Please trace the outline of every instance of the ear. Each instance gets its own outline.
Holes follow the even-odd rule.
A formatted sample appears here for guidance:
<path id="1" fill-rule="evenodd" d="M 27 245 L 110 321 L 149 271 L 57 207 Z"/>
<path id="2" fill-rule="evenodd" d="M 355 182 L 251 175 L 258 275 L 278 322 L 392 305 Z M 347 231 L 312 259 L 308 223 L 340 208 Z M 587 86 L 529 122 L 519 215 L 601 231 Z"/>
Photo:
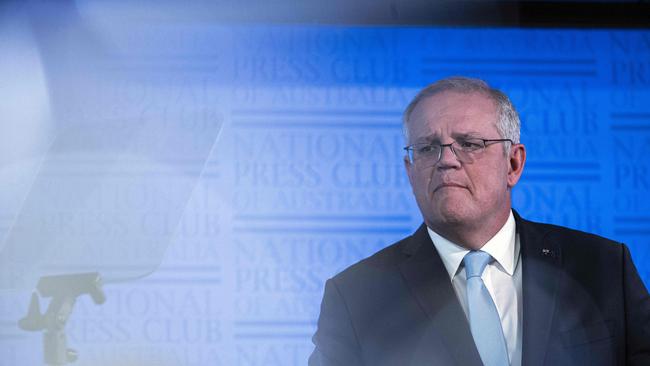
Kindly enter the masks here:
<path id="1" fill-rule="evenodd" d="M 508 159 L 509 168 L 507 178 L 507 182 L 508 188 L 512 188 L 516 185 L 520 178 L 523 172 L 524 167 L 526 158 L 526 150 L 524 144 L 513 144 L 510 149 L 509 160 Z"/>

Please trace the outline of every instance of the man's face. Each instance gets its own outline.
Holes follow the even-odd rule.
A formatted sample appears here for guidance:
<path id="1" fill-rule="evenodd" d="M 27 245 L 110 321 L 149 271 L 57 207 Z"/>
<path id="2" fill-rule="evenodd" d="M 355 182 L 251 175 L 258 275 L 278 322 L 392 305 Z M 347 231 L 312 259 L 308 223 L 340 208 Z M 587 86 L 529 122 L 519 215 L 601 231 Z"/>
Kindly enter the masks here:
<path id="1" fill-rule="evenodd" d="M 495 143 L 487 147 L 470 162 L 460 162 L 449 148 L 443 148 L 441 159 L 434 166 L 424 167 L 415 162 L 409 162 L 406 157 L 405 163 L 410 182 L 419 207 L 428 226 L 439 233 L 455 228 L 480 228 L 493 231 L 495 225 L 502 225 L 509 214 L 510 206 L 510 189 L 516 184 L 522 171 L 525 152 L 522 145 L 514 145 L 508 157 L 504 152 L 504 143 Z M 421 100 L 413 110 L 407 125 L 409 133 L 409 144 L 424 143 L 448 144 L 463 138 L 502 139 L 496 127 L 497 108 L 492 100 L 480 93 L 463 94 L 455 92 L 443 92 Z"/>

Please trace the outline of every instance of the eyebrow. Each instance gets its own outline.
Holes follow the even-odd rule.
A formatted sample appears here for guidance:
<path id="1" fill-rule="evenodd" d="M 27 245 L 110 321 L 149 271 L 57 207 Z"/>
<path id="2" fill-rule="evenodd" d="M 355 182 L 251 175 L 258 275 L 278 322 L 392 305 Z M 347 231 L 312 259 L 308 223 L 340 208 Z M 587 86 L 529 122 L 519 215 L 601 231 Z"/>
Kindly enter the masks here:
<path id="1" fill-rule="evenodd" d="M 482 135 L 482 133 L 475 131 L 467 131 L 463 132 L 458 132 L 452 133 L 451 137 L 456 140 L 460 138 L 480 138 Z M 437 142 L 440 140 L 438 134 L 433 134 L 431 135 L 423 136 L 416 139 L 414 143 L 428 143 Z"/>
<path id="2" fill-rule="evenodd" d="M 452 138 L 456 139 L 459 138 L 478 138 L 482 136 L 482 133 L 481 133 L 474 131 L 469 131 L 465 132 L 459 133 L 454 133 L 452 134 Z"/>

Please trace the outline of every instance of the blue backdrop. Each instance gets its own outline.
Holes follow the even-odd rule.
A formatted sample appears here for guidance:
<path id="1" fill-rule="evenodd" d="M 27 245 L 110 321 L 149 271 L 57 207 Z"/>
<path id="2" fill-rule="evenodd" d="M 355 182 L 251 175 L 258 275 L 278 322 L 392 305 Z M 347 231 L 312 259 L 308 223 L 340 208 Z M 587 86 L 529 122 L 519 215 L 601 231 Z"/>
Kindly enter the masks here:
<path id="1" fill-rule="evenodd" d="M 102 107 L 74 106 L 127 123 L 149 120 L 175 124 L 198 135 L 216 123 L 223 129 L 181 222 L 165 224 L 176 233 L 158 270 L 142 280 L 107 286 L 108 303 L 100 307 L 82 297 L 69 326 L 70 343 L 81 352 L 80 365 L 120 364 L 155 365 L 303 365 L 308 357 L 325 280 L 349 265 L 412 232 L 421 222 L 402 164 L 401 112 L 418 89 L 437 79 L 452 75 L 479 77 L 508 94 L 522 117 L 522 140 L 529 152 L 522 180 L 513 192 L 514 206 L 525 218 L 558 224 L 596 233 L 628 244 L 645 284 L 650 283 L 650 99 L 650 32 L 642 31 L 304 26 L 219 26 L 196 24 L 145 24 L 132 28 L 110 27 L 97 30 L 108 44 L 105 69 L 123 76 L 105 81 L 96 96 Z M 2 359 L 11 364 L 40 364 L 39 335 L 17 332 L 12 319 L 26 309 L 28 294 L 17 294 L 0 304 L 7 315 L 3 320 Z M 65 63 L 54 51 L 42 53 L 58 125 L 64 125 L 61 116 L 70 112 L 57 97 L 68 81 L 56 77 Z M 114 199 L 146 207 L 145 192 L 116 192 Z M 173 151 L 179 162 L 182 168 L 184 151 Z"/>

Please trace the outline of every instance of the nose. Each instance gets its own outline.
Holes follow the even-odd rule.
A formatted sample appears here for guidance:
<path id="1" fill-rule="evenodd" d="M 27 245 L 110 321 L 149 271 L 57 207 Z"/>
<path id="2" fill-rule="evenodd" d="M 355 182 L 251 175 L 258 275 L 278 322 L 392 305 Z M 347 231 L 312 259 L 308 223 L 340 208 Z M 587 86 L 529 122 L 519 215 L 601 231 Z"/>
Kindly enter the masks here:
<path id="1" fill-rule="evenodd" d="M 461 165 L 455 152 L 453 149 L 452 144 L 441 145 L 440 157 L 437 164 L 438 168 L 442 169 L 447 168 L 457 168 Z"/>

